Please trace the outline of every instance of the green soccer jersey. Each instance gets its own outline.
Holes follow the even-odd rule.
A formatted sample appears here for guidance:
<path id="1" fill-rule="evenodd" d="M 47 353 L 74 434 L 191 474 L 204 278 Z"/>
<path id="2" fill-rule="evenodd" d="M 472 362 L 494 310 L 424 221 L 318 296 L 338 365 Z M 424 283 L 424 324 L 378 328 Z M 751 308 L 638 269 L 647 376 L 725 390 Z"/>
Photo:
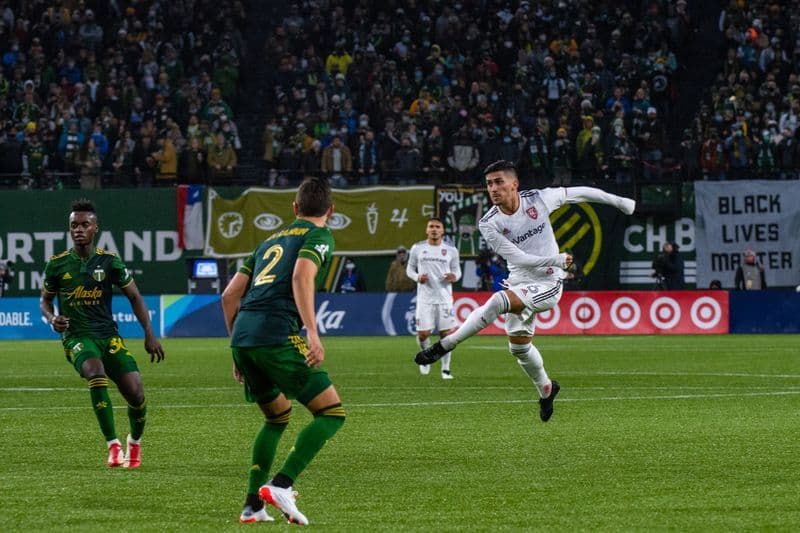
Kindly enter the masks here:
<path id="1" fill-rule="evenodd" d="M 54 256 L 46 264 L 44 278 L 44 290 L 49 293 L 58 295 L 59 313 L 70 319 L 70 327 L 62 334 L 65 339 L 86 336 L 106 338 L 118 335 L 117 325 L 113 319 L 111 306 L 113 285 L 123 288 L 134 281 L 122 261 L 116 254 L 97 248 L 92 255 L 85 259 L 80 258 L 73 249 Z"/>
<path id="2" fill-rule="evenodd" d="M 293 296 L 292 277 L 296 260 L 301 257 L 312 260 L 319 267 L 316 278 L 316 287 L 320 286 L 329 269 L 335 244 L 330 230 L 326 227 L 321 228 L 308 221 L 299 219 L 268 237 L 247 259 L 239 271 L 251 277 L 248 290 L 242 301 L 233 329 L 231 346 L 247 347 L 280 344 L 287 341 L 288 337 L 299 333 L 301 326 L 299 314 Z"/>

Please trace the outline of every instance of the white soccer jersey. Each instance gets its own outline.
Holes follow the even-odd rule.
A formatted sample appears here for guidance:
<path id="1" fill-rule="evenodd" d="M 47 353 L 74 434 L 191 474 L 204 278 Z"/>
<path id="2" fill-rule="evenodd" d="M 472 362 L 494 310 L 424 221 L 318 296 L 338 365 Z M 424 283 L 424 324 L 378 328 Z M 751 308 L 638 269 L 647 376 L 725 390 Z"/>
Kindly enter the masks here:
<path id="1" fill-rule="evenodd" d="M 444 280 L 445 273 L 454 273 L 457 281 L 461 278 L 461 270 L 458 250 L 452 246 L 443 242 L 438 245 L 431 245 L 426 241 L 420 241 L 411 247 L 406 273 L 412 279 L 418 282 L 419 275 L 428 274 L 428 279 L 426 283 L 417 283 L 417 302 L 429 304 L 442 303 L 452 304 L 452 283 Z"/>
<path id="2" fill-rule="evenodd" d="M 630 215 L 634 210 L 635 202 L 591 187 L 576 187 L 566 188 L 565 187 L 527 190 L 519 192 L 520 205 L 516 212 L 507 216 L 496 206 L 489 210 L 479 223 L 479 230 L 492 249 L 506 260 L 509 267 L 509 284 L 514 285 L 529 282 L 556 281 L 565 277 L 564 269 L 566 254 L 560 253 L 550 220 L 550 213 L 566 203 L 595 202 L 611 205 Z"/>

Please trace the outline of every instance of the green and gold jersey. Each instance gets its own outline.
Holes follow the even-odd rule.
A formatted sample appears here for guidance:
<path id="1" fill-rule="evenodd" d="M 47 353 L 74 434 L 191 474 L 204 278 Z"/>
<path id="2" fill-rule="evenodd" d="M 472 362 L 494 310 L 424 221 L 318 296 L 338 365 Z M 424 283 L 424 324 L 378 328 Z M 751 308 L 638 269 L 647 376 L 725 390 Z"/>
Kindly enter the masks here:
<path id="1" fill-rule="evenodd" d="M 329 269 L 335 244 L 330 230 L 326 227 L 321 228 L 305 220 L 297 219 L 293 223 L 271 235 L 246 259 L 239 272 L 251 277 L 248 290 L 243 299 L 233 328 L 231 346 L 246 347 L 279 344 L 287 341 L 288 337 L 299 333 L 301 326 L 299 314 L 293 297 L 292 276 L 297 258 L 309 258 L 319 267 L 316 278 L 316 288 L 321 285 Z"/>
<path id="2" fill-rule="evenodd" d="M 84 336 L 100 338 L 112 337 L 118 334 L 117 325 L 113 319 L 111 305 L 113 285 L 123 288 L 134 281 L 124 264 L 116 254 L 96 248 L 93 254 L 84 260 L 73 249 L 51 257 L 45 267 L 44 280 L 44 290 L 49 293 L 58 295 L 59 313 L 70 319 L 70 327 L 62 334 L 65 339 Z"/>

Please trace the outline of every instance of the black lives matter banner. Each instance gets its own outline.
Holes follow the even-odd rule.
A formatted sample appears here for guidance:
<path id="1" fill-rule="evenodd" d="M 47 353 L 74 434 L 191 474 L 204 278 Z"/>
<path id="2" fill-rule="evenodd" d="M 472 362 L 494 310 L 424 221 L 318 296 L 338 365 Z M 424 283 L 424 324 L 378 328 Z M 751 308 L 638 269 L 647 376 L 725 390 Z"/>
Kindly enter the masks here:
<path id="1" fill-rule="evenodd" d="M 800 283 L 800 200 L 800 181 L 776 181 L 753 180 L 726 182 L 699 182 L 695 183 L 697 260 L 697 287 L 707 287 L 711 280 L 719 279 L 724 287 L 733 287 L 735 273 L 742 260 L 742 253 L 747 249 L 753 249 L 764 268 L 768 287 L 793 287 Z"/>

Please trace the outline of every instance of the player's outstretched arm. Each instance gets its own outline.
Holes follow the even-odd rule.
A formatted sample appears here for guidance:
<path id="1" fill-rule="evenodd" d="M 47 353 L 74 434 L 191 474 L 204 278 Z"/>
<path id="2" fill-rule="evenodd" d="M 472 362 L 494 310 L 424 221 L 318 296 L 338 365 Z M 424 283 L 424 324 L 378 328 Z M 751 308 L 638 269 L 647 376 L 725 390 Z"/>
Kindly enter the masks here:
<path id="1" fill-rule="evenodd" d="M 588 202 L 599 203 L 613 206 L 628 215 L 633 214 L 636 204 L 634 200 L 609 193 L 597 188 L 580 186 L 582 187 L 569 187 L 565 189 L 566 193 L 566 198 L 565 203 L 573 203 Z"/>
<path id="2" fill-rule="evenodd" d="M 144 346 L 146 351 L 151 357 L 151 362 L 159 362 L 163 360 L 165 356 L 164 351 L 159 341 L 153 331 L 148 309 L 134 281 L 132 281 L 121 290 L 129 300 L 133 311 L 144 331 L 145 337 Z"/>
<path id="3" fill-rule="evenodd" d="M 318 335 L 315 311 L 315 299 L 316 285 L 315 280 L 318 269 L 317 264 L 310 259 L 299 257 L 295 264 L 292 279 L 292 285 L 295 304 L 301 319 L 307 330 L 307 341 L 309 352 L 306 356 L 306 363 L 312 367 L 317 367 L 324 361 L 324 348 Z"/>

